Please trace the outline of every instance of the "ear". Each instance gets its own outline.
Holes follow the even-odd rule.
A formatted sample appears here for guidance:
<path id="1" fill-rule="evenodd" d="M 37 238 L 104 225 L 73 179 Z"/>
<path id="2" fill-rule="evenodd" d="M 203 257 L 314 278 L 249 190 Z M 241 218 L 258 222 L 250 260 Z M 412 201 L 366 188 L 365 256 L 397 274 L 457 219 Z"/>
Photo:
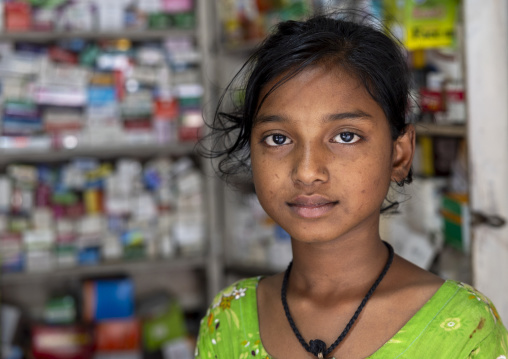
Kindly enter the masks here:
<path id="1" fill-rule="evenodd" d="M 392 162 L 392 169 L 391 180 L 397 182 L 402 182 L 407 176 L 410 170 L 415 150 L 415 129 L 413 125 L 408 124 L 405 133 L 397 138 L 393 143 Z"/>

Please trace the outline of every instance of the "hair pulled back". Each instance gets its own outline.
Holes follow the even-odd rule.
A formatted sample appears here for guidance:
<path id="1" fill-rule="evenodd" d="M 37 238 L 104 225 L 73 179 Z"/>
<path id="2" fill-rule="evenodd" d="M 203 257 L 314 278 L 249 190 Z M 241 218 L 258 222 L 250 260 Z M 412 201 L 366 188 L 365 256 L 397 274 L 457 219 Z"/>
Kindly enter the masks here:
<path id="1" fill-rule="evenodd" d="M 211 146 L 206 154 L 210 157 L 219 159 L 216 170 L 223 179 L 228 180 L 237 175 L 250 174 L 250 140 L 253 121 L 266 98 L 276 89 L 309 66 L 322 64 L 343 69 L 361 82 L 371 96 L 381 107 L 389 123 L 392 139 L 395 140 L 405 132 L 409 103 L 410 75 L 403 47 L 377 27 L 373 25 L 371 16 L 358 18 L 358 13 L 318 15 L 304 21 L 287 21 L 279 23 L 271 34 L 260 45 L 229 84 L 221 97 L 211 124 L 210 140 Z M 231 94 L 233 99 L 235 93 L 245 94 L 242 102 L 224 101 L 226 94 Z M 407 177 L 396 183 L 401 186 L 412 181 L 411 170 Z M 269 89 L 265 89 L 266 85 L 278 77 L 280 79 Z M 263 89 L 266 94 L 260 98 Z M 221 110 L 227 107 L 229 111 Z"/>

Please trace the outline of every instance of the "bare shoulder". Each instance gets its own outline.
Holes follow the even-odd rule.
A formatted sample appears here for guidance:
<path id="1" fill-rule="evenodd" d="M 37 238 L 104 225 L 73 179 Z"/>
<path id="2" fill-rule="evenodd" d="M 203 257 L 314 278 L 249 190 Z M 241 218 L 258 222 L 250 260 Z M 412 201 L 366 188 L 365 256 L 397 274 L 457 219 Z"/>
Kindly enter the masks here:
<path id="1" fill-rule="evenodd" d="M 396 256 L 393 263 L 388 272 L 366 307 L 364 311 L 364 316 L 357 332 L 362 334 L 363 337 L 370 337 L 372 341 L 378 343 L 377 348 L 394 336 L 433 296 L 437 292 L 444 282 L 441 278 L 413 264 L 398 256 Z"/>
<path id="2" fill-rule="evenodd" d="M 405 290 L 414 290 L 420 292 L 428 292 L 435 293 L 441 286 L 444 282 L 444 280 L 438 276 L 430 272 L 419 267 L 399 256 L 396 256 L 391 269 L 391 277 L 393 282 L 397 283 L 398 289 Z"/>
<path id="3" fill-rule="evenodd" d="M 257 293 L 258 301 L 258 305 L 269 304 L 265 302 L 275 299 L 280 301 L 280 293 L 283 277 L 283 273 L 279 273 L 271 276 L 263 277 L 258 284 Z"/>
<path id="4" fill-rule="evenodd" d="M 391 307 L 397 308 L 397 311 L 401 317 L 401 322 L 407 321 L 427 303 L 443 284 L 444 280 L 438 276 L 425 270 L 402 258 L 403 257 L 396 256 L 393 264 L 382 288 L 380 286 L 381 292 L 381 299 Z"/>

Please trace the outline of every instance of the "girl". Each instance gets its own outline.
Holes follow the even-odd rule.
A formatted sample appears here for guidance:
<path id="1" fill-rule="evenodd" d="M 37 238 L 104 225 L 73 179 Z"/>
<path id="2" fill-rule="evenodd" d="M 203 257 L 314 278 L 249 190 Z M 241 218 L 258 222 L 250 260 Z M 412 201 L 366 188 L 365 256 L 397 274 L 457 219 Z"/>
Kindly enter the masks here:
<path id="1" fill-rule="evenodd" d="M 415 143 L 415 127 L 406 123 L 410 77 L 403 51 L 394 40 L 370 25 L 324 15 L 301 22 L 290 21 L 281 23 L 247 62 L 248 75 L 242 109 L 228 113 L 217 111 L 212 135 L 222 139 L 212 153 L 222 156 L 218 171 L 227 176 L 249 169 L 260 202 L 267 214 L 291 235 L 293 259 L 285 273 L 263 278 L 250 278 L 236 283 L 218 294 L 202 322 L 196 352 L 196 358 L 292 358 L 506 358 L 508 350 L 508 334 L 490 301 L 468 285 L 440 278 L 394 255 L 391 246 L 380 238 L 378 226 L 384 200 L 392 181 L 401 186 L 411 182 L 411 166 Z"/>

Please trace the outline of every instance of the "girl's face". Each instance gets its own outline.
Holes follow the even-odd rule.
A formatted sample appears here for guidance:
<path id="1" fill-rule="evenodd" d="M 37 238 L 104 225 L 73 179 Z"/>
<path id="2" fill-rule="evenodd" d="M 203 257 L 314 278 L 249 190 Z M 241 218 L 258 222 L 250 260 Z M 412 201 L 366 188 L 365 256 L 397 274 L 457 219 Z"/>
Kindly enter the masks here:
<path id="1" fill-rule="evenodd" d="M 267 213 L 296 240 L 308 242 L 327 241 L 346 236 L 377 232 L 381 205 L 386 195 L 391 179 L 400 180 L 406 176 L 411 163 L 414 137 L 412 131 L 395 141 L 391 139 L 390 128 L 383 111 L 358 81 L 341 70 L 318 66 L 305 70 L 284 84 L 267 97 L 254 121 L 251 138 L 251 159 L 254 183 L 260 203 Z M 265 93 L 274 83 L 266 85 Z"/>

